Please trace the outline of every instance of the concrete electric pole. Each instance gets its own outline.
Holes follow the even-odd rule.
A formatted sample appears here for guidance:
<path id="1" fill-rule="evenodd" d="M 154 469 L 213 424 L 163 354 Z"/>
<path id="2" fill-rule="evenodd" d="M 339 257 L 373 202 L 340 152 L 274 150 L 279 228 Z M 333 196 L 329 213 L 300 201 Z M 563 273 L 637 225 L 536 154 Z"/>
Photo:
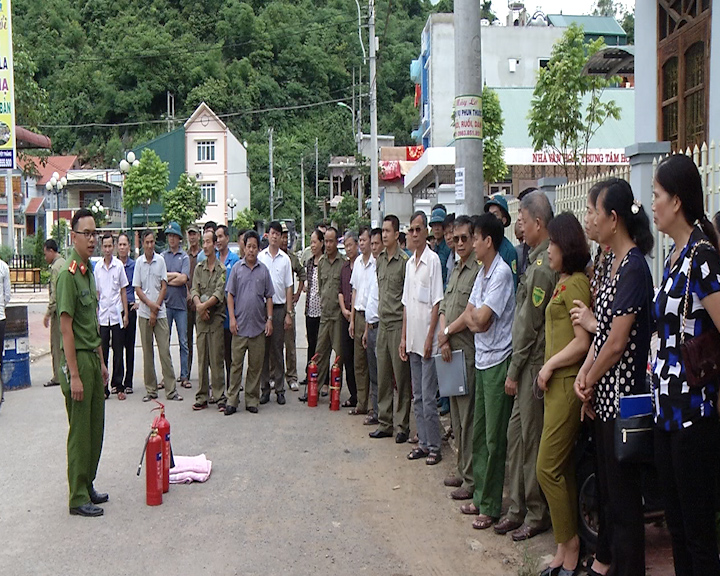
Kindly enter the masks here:
<path id="1" fill-rule="evenodd" d="M 274 190 L 275 182 L 273 170 L 273 129 L 272 127 L 268 129 L 269 141 L 269 193 L 270 215 L 270 221 L 272 222 L 274 219 Z"/>
<path id="2" fill-rule="evenodd" d="M 455 49 L 455 149 L 456 153 L 455 180 L 456 202 L 460 213 L 469 214 L 482 214 L 484 204 L 483 179 L 482 101 L 481 30 L 480 2 L 476 0 L 455 0 L 454 5 Z"/>
<path id="3" fill-rule="evenodd" d="M 377 119 L 377 87 L 376 64 L 376 56 L 375 17 L 374 0 L 369 0 L 369 61 L 370 75 L 369 79 L 370 95 L 370 112 L 371 146 L 370 156 L 371 170 L 370 174 L 371 180 L 371 223 L 373 228 L 380 226 L 379 197 L 378 158 L 378 143 L 377 138 L 378 134 Z"/>

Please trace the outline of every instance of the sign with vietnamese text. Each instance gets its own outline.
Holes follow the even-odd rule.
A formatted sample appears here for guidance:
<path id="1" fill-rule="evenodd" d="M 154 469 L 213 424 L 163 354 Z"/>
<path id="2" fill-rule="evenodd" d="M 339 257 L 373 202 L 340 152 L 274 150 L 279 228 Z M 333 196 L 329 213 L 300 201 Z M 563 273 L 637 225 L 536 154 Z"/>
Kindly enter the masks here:
<path id="1" fill-rule="evenodd" d="M 531 148 L 506 148 L 504 156 L 506 164 L 510 166 L 519 166 L 526 165 L 547 166 L 567 164 L 574 164 L 574 154 L 569 152 L 564 154 L 551 150 L 545 150 L 535 151 Z M 606 166 L 625 165 L 629 164 L 629 158 L 625 155 L 625 148 L 599 148 L 595 149 L 589 149 L 585 152 L 580 154 L 579 163 L 583 165 Z"/>
<path id="2" fill-rule="evenodd" d="M 480 95 L 463 95 L 455 98 L 454 107 L 455 116 L 454 119 L 454 135 L 455 139 L 482 139 L 482 101 Z"/>
<path id="3" fill-rule="evenodd" d="M 11 170 L 15 168 L 15 149 L 16 145 L 15 122 L 14 90 L 12 36 L 11 19 L 11 7 L 10 0 L 0 0 L 0 169 L 6 169 Z"/>
<path id="4" fill-rule="evenodd" d="M 460 167 L 455 169 L 455 197 L 456 201 L 465 201 L 465 167 Z"/>

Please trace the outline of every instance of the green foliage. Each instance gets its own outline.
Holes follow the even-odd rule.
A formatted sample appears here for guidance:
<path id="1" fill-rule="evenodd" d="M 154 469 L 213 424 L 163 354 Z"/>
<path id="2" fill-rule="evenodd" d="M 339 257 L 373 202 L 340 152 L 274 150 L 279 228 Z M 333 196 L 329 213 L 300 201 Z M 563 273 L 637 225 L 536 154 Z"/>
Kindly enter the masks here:
<path id="1" fill-rule="evenodd" d="M 24 238 L 22 251 L 22 255 L 27 256 L 33 256 L 35 252 L 36 242 L 36 235 L 29 235 Z"/>
<path id="2" fill-rule="evenodd" d="M 158 201 L 161 195 L 165 190 L 169 181 L 169 170 L 168 163 L 162 161 L 155 151 L 151 149 L 144 149 L 138 165 L 129 172 L 125 180 L 123 195 L 123 206 L 128 212 L 139 206 L 146 208 L 151 202 Z"/>
<path id="3" fill-rule="evenodd" d="M 172 221 L 176 221 L 184 232 L 188 225 L 199 219 L 205 212 L 206 202 L 194 177 L 190 176 L 186 173 L 181 173 L 177 186 L 173 190 L 167 191 L 163 191 L 162 195 L 163 215 L 163 222 L 167 224 Z"/>
<path id="4" fill-rule="evenodd" d="M 51 237 L 55 239 L 61 252 L 63 251 L 63 248 L 67 246 L 69 241 L 69 235 L 70 227 L 67 219 L 61 218 L 58 223 L 53 224 L 51 231 Z"/>
<path id="5" fill-rule="evenodd" d="M 614 19 L 617 15 L 623 8 L 622 4 L 613 0 L 597 0 L 595 7 L 593 11 L 593 15 L 598 16 L 613 17 Z"/>
<path id="6" fill-rule="evenodd" d="M 504 121 L 502 115 L 502 111 L 497 93 L 488 87 L 484 87 L 482 98 L 483 128 L 483 179 L 486 184 L 502 181 L 506 177 L 508 170 L 504 158 L 504 147 L 501 140 L 504 128 Z"/>
<path id="7" fill-rule="evenodd" d="M 13 39 L 13 62 L 15 86 L 15 103 L 16 121 L 18 125 L 34 128 L 44 121 L 48 113 L 48 96 L 47 91 L 39 86 L 35 79 L 38 67 L 31 54 L 26 48 L 22 39 L 14 34 Z"/>
<path id="8" fill-rule="evenodd" d="M 498 18 L 492 10 L 492 0 L 482 0 L 481 5 L 481 13 L 480 15 L 481 19 L 487 19 L 491 23 Z"/>
<path id="9" fill-rule="evenodd" d="M 627 34 L 627 43 L 630 45 L 634 45 L 634 37 L 635 15 L 634 7 L 633 10 L 625 12 L 625 13 L 620 23 L 622 27 Z"/>
<path id="10" fill-rule="evenodd" d="M 4 261 L 9 264 L 13 256 L 13 250 L 10 246 L 3 244 L 0 248 L 0 259 Z"/>
<path id="11" fill-rule="evenodd" d="M 349 229 L 353 229 L 357 230 L 361 225 L 369 225 L 370 221 L 366 216 L 363 209 L 363 217 L 358 217 L 357 201 L 357 197 L 350 194 L 346 193 L 338 205 L 337 209 L 330 215 L 341 235 Z"/>
<path id="12" fill-rule="evenodd" d="M 33 256 L 34 266 L 38 268 L 46 268 L 47 264 L 44 257 L 44 243 L 46 239 L 45 232 L 43 228 L 39 228 L 37 233 Z"/>
<path id="13" fill-rule="evenodd" d="M 609 118 L 620 119 L 620 109 L 612 99 L 603 103 L 600 99 L 605 88 L 618 81 L 614 78 L 607 80 L 603 77 L 583 75 L 582 70 L 588 59 L 605 45 L 602 38 L 586 45 L 582 27 L 572 24 L 564 33 L 562 39 L 555 44 L 547 68 L 540 70 L 531 105 L 528 130 L 536 150 L 548 149 L 553 152 L 557 162 L 563 169 L 567 177 L 581 178 L 587 173 L 587 166 L 584 159 L 590 140 L 600 126 Z"/>
<path id="14" fill-rule="evenodd" d="M 259 215 L 249 208 L 245 208 L 245 209 L 236 213 L 233 223 L 235 230 L 249 230 L 255 228 L 255 220 L 260 220 Z"/>

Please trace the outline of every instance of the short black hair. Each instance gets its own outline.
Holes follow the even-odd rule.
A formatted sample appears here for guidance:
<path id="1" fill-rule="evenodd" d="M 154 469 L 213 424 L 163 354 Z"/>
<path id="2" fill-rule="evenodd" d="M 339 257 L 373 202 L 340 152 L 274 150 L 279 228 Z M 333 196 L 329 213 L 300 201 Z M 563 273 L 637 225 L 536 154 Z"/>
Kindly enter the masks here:
<path id="1" fill-rule="evenodd" d="M 260 245 L 260 238 L 258 233 L 254 230 L 248 230 L 244 233 L 243 237 L 243 241 L 246 245 L 248 240 L 249 239 L 254 238 L 257 243 L 259 249 Z"/>
<path id="2" fill-rule="evenodd" d="M 142 234 L 142 241 L 144 244 L 145 238 L 149 235 L 153 235 L 151 236 L 155 237 L 155 233 L 153 230 L 149 229 L 145 229 Z"/>
<path id="3" fill-rule="evenodd" d="M 456 219 L 454 213 L 452 213 L 447 215 L 443 222 L 443 228 L 446 228 L 454 225 Z"/>
<path id="4" fill-rule="evenodd" d="M 80 208 L 74 215 L 71 222 L 71 228 L 73 231 L 77 231 L 76 228 L 78 221 L 83 218 L 90 217 L 94 219 L 94 217 L 91 211 L 85 208 Z"/>
<path id="5" fill-rule="evenodd" d="M 274 220 L 269 224 L 268 231 L 273 230 L 277 231 L 278 233 L 282 234 L 282 226 L 280 222 L 276 220 Z"/>
<path id="6" fill-rule="evenodd" d="M 44 248 L 48 250 L 51 250 L 57 252 L 59 251 L 57 243 L 54 239 L 50 238 L 51 239 L 46 240 L 44 244 Z"/>
<path id="7" fill-rule="evenodd" d="M 474 217 L 472 221 L 473 234 L 479 232 L 483 238 L 490 237 L 492 241 L 495 252 L 499 251 L 500 246 L 504 237 L 504 227 L 501 221 L 494 215 L 488 212 Z"/>
<path id="8" fill-rule="evenodd" d="M 325 234 L 326 234 L 331 231 L 333 231 L 335 232 L 336 240 L 338 239 L 339 233 L 337 229 L 333 226 L 328 226 L 325 232 Z"/>
<path id="9" fill-rule="evenodd" d="M 363 233 L 367 233 L 370 238 L 371 236 L 371 232 L 369 227 L 365 225 L 363 225 L 359 227 L 358 232 L 358 239 Z"/>
<path id="10" fill-rule="evenodd" d="M 518 196 L 518 200 L 522 200 L 526 195 L 532 192 L 537 191 L 537 188 L 533 187 L 528 187 L 523 190 L 522 190 Z"/>
<path id="11" fill-rule="evenodd" d="M 219 230 L 222 230 L 225 236 L 227 236 L 229 239 L 229 229 L 226 225 L 222 224 L 221 224 L 217 226 L 216 233 L 218 229 Z"/>
<path id="12" fill-rule="evenodd" d="M 214 232 L 217 228 L 217 223 L 213 221 L 209 221 L 205 223 L 203 227 L 203 232 L 209 228 L 213 230 Z"/>
<path id="13" fill-rule="evenodd" d="M 213 243 L 216 243 L 217 241 L 217 236 L 215 231 L 216 230 L 211 227 L 207 227 L 209 228 L 205 228 L 203 232 L 203 236 L 209 231 L 213 232 L 212 233 Z"/>
<path id="14" fill-rule="evenodd" d="M 372 238 L 374 236 L 378 235 L 382 236 L 382 229 L 377 227 L 370 230 L 370 238 Z"/>
<path id="15" fill-rule="evenodd" d="M 115 240 L 111 232 L 105 232 L 102 236 L 101 240 L 101 244 L 103 243 L 105 239 L 111 239 L 114 245 Z"/>
<path id="16" fill-rule="evenodd" d="M 250 230 L 243 228 L 239 230 L 237 235 L 238 241 L 239 241 L 242 237 L 244 242 L 244 234 Z"/>
<path id="17" fill-rule="evenodd" d="M 399 235 L 398 242 L 401 244 L 406 244 L 407 240 L 407 236 L 405 232 L 400 232 Z"/>
<path id="18" fill-rule="evenodd" d="M 473 227 L 472 221 L 470 217 L 466 215 L 461 215 L 454 219 L 454 226 L 468 226 L 472 231 Z"/>
<path id="19" fill-rule="evenodd" d="M 590 258 L 590 253 L 582 225 L 571 212 L 563 212 L 552 219 L 549 223 L 547 228 L 550 241 L 558 247 L 562 255 L 562 273 L 571 274 L 584 271 Z"/>
<path id="20" fill-rule="evenodd" d="M 400 226 L 399 220 L 398 217 L 392 214 L 388 214 L 390 215 L 386 215 L 383 219 L 383 222 L 390 222 L 395 232 L 399 232 Z"/>
<path id="21" fill-rule="evenodd" d="M 428 220 L 427 215 L 424 211 L 420 210 L 418 210 L 414 212 L 410 218 L 409 222 L 412 223 L 415 219 L 420 218 L 422 219 L 423 225 L 426 229 L 428 225 Z"/>

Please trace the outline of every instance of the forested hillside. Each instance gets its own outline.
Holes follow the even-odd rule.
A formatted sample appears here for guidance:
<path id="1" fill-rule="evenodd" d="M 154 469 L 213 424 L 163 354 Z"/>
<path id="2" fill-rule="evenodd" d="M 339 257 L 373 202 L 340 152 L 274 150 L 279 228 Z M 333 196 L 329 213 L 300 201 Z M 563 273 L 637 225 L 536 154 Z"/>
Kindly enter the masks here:
<path id="1" fill-rule="evenodd" d="M 77 153 L 88 164 L 110 166 L 124 151 L 165 131 L 166 91 L 175 94 L 177 125 L 205 100 L 242 141 L 248 140 L 253 207 L 265 216 L 268 211 L 268 158 L 267 127 L 274 127 L 276 186 L 284 193 L 285 203 L 276 213 L 283 217 L 299 217 L 299 161 L 304 154 L 307 167 L 314 161 L 314 140 L 319 137 L 322 180 L 329 154 L 354 154 L 350 113 L 332 101 L 353 96 L 353 76 L 362 66 L 363 92 L 367 92 L 367 65 L 363 65 L 358 29 L 357 4 L 349 0 L 13 0 L 18 124 L 41 129 L 53 139 L 55 153 Z M 378 56 L 379 132 L 394 134 L 398 143 L 408 143 L 417 112 L 413 107 L 413 85 L 409 78 L 409 61 L 418 55 L 421 30 L 430 11 L 451 11 L 451 3 L 446 0 L 433 7 L 427 0 L 378 0 L 376 11 L 376 31 L 380 45 Z M 369 132 L 368 98 L 364 97 L 364 132 Z M 306 171 L 308 187 L 315 181 L 312 167 Z M 368 5 L 361 0 L 360 5 L 365 26 Z M 362 27 L 365 49 L 368 49 L 367 26 Z"/>

